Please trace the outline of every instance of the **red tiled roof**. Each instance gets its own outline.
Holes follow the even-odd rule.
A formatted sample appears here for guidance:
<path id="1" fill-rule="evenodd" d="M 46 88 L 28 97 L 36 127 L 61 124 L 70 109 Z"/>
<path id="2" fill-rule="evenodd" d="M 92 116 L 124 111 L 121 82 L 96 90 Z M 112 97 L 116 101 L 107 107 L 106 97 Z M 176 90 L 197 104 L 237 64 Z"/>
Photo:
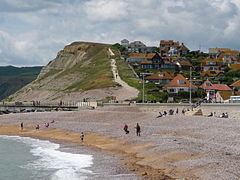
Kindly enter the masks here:
<path id="1" fill-rule="evenodd" d="M 164 87 L 190 87 L 190 83 L 183 75 L 179 74 L 176 76 L 175 76 L 171 82 Z M 198 88 L 194 85 L 191 85 L 192 88 Z M 180 83 L 181 80 L 183 83 Z"/>
<path id="2" fill-rule="evenodd" d="M 231 91 L 231 89 L 228 85 L 224 84 L 213 84 L 214 88 L 219 91 Z"/>
<path id="3" fill-rule="evenodd" d="M 231 91 L 231 88 L 225 84 L 213 84 L 208 80 L 204 82 L 200 87 L 204 89 L 205 90 L 210 90 L 225 91 Z"/>

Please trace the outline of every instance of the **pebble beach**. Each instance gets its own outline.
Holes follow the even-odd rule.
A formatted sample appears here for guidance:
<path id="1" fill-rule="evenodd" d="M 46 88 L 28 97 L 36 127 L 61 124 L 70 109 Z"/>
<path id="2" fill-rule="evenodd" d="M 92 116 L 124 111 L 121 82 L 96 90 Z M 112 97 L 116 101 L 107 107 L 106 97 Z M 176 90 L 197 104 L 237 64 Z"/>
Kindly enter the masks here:
<path id="1" fill-rule="evenodd" d="M 159 112 L 155 111 L 147 111 L 137 107 L 105 107 L 92 110 L 82 110 L 74 112 L 43 112 L 10 114 L 0 116 L 0 134 L 27 136 L 40 138 L 63 142 L 63 146 L 67 144 L 75 144 L 73 150 L 78 151 L 79 147 L 89 148 L 97 153 L 99 159 L 106 157 L 102 164 L 116 164 L 117 168 L 105 173 L 110 176 L 114 174 L 116 179 L 212 179 L 239 179 L 240 175 L 240 160 L 239 156 L 240 148 L 240 124 L 238 118 L 224 118 L 200 116 L 189 116 L 181 114 L 157 118 Z M 136 122 L 141 125 L 141 136 L 137 137 L 135 131 Z M 81 144 L 79 136 L 81 132 L 85 132 L 85 143 Z M 129 126 L 129 134 L 124 134 L 123 127 L 125 123 Z M 22 121 L 27 132 L 20 132 L 19 126 Z M 44 128 L 44 123 L 53 121 L 49 128 Z M 40 129 L 38 132 L 34 127 L 40 123 Z M 115 175 L 123 174 L 119 176 Z"/>

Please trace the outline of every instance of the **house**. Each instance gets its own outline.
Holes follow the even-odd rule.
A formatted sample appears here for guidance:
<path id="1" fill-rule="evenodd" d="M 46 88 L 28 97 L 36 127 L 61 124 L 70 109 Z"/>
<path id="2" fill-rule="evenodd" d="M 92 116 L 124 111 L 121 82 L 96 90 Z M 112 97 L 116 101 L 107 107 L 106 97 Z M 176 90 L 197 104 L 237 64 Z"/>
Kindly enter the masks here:
<path id="1" fill-rule="evenodd" d="M 154 53 L 158 52 L 158 48 L 154 46 L 148 46 L 142 50 L 146 53 Z"/>
<path id="2" fill-rule="evenodd" d="M 174 62 L 174 58 L 172 57 L 162 57 L 163 61 L 163 63 L 161 67 L 161 70 L 164 71 L 168 71 L 175 72 L 177 70 L 177 66 Z"/>
<path id="3" fill-rule="evenodd" d="M 201 63 L 202 71 L 219 71 L 223 69 L 222 66 L 223 68 L 223 60 L 221 59 L 214 59 L 207 57 L 209 58 L 207 58 Z"/>
<path id="4" fill-rule="evenodd" d="M 234 95 L 240 95 L 240 80 L 239 80 L 237 81 L 236 81 L 232 84 L 229 86 L 233 89 Z"/>
<path id="5" fill-rule="evenodd" d="M 167 84 L 173 79 L 174 75 L 171 73 L 165 71 L 163 72 L 159 72 L 146 77 L 145 79 L 150 82 L 161 85 L 165 85 Z"/>
<path id="6" fill-rule="evenodd" d="M 132 64 L 133 63 L 139 63 L 145 60 L 146 60 L 146 54 L 140 53 L 130 53 L 128 58 L 126 60 L 127 62 Z"/>
<path id="7" fill-rule="evenodd" d="M 228 66 L 231 70 L 238 71 L 240 70 L 240 64 L 232 64 Z"/>
<path id="8" fill-rule="evenodd" d="M 224 84 L 214 84 L 212 83 L 208 80 L 206 80 L 200 87 L 201 89 L 202 87 L 203 91 L 204 89 L 207 95 L 207 100 L 209 101 L 216 102 L 217 98 L 216 100 L 216 93 L 219 91 L 227 91 L 232 92 L 232 89 L 228 86 Z"/>
<path id="9" fill-rule="evenodd" d="M 123 39 L 121 42 L 121 45 L 126 48 L 128 48 L 129 44 L 129 41 L 127 39 Z"/>
<path id="10" fill-rule="evenodd" d="M 145 60 L 141 62 L 140 63 L 142 69 L 160 69 L 163 63 L 163 61 L 159 54 L 157 53 L 147 53 L 149 54 L 145 54 Z"/>
<path id="11" fill-rule="evenodd" d="M 146 48 L 146 45 L 140 41 L 133 41 L 135 42 L 131 42 L 128 47 L 128 52 L 143 53 L 145 48 Z"/>
<path id="12" fill-rule="evenodd" d="M 212 57 L 216 58 L 221 52 L 229 51 L 232 49 L 226 48 L 209 48 L 209 55 Z"/>
<path id="13" fill-rule="evenodd" d="M 194 85 L 190 84 L 189 80 L 186 79 L 183 75 L 179 74 L 172 79 L 174 80 L 171 80 L 168 84 L 164 86 L 165 88 L 168 92 L 169 93 L 174 93 L 185 92 L 189 92 L 191 88 L 192 92 L 193 91 L 197 90 L 197 87 Z"/>
<path id="14" fill-rule="evenodd" d="M 159 48 L 160 52 L 161 55 L 165 55 L 167 56 L 171 48 L 175 48 L 179 46 L 179 42 L 176 42 L 172 40 L 162 40 L 161 39 L 160 44 Z"/>
<path id="15" fill-rule="evenodd" d="M 178 41 L 170 40 L 161 40 L 160 43 L 160 48 L 159 46 L 160 54 L 163 56 L 179 56 L 185 54 L 186 54 L 190 51 L 189 50 L 182 42 L 181 45 Z"/>
<path id="16" fill-rule="evenodd" d="M 127 62 L 131 64 L 136 64 L 136 63 L 141 66 L 142 69 L 160 69 L 163 63 L 163 61 L 159 54 L 157 53 L 146 53 L 148 54 L 140 53 L 130 53 L 129 57 L 127 58 Z"/>
<path id="17" fill-rule="evenodd" d="M 239 51 L 228 48 L 209 48 L 209 55 L 217 57 L 221 55 L 233 55 L 238 56 L 240 52 Z"/>
<path id="18" fill-rule="evenodd" d="M 230 91 L 218 91 L 216 94 L 216 103 L 228 103 L 229 102 L 232 95 L 232 92 Z"/>
<path id="19" fill-rule="evenodd" d="M 189 53 L 190 51 L 185 45 L 183 42 L 179 47 L 178 50 L 180 55 L 185 55 Z"/>
<path id="20" fill-rule="evenodd" d="M 193 68 L 193 66 L 189 60 L 187 59 L 179 59 L 175 62 L 177 66 L 178 71 L 179 70 L 189 71 L 192 66 Z"/>

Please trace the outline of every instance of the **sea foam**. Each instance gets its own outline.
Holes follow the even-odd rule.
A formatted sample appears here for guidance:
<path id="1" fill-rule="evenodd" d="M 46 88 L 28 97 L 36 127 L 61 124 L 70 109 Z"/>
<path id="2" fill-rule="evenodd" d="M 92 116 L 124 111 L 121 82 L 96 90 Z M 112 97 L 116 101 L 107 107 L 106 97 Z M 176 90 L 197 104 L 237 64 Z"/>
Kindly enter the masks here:
<path id="1" fill-rule="evenodd" d="M 33 169 L 41 171 L 46 171 L 50 170 L 54 172 L 51 177 L 51 179 L 55 180 L 63 180 L 86 179 L 88 175 L 92 173 L 92 171 L 85 169 L 90 167 L 93 163 L 93 159 L 92 155 L 79 154 L 75 154 L 66 152 L 59 151 L 60 145 L 58 144 L 43 140 L 35 139 L 27 137 L 11 136 L 0 136 L 2 138 L 11 140 L 15 140 L 19 142 L 25 143 L 27 145 L 31 147 L 30 153 L 38 158 L 34 161 L 29 163 L 23 168 Z"/>

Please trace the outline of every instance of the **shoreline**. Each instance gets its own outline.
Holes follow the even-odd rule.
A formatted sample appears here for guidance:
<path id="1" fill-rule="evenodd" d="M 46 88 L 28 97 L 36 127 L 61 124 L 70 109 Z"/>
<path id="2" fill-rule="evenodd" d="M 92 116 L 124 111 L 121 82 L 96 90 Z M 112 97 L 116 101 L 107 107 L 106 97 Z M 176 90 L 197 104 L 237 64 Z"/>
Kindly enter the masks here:
<path id="1" fill-rule="evenodd" d="M 185 116 L 181 114 L 157 118 L 158 113 L 162 109 L 149 110 L 133 107 L 105 107 L 92 110 L 81 110 L 74 112 L 43 112 L 25 113 L 4 115 L 0 116 L 0 133 L 5 134 L 11 134 L 11 128 L 4 130 L 4 126 L 9 126 L 15 128 L 15 135 L 20 129 L 20 123 L 23 122 L 25 127 L 30 129 L 34 137 L 57 141 L 77 143 L 81 148 L 80 137 L 80 133 L 84 132 L 86 139 L 84 146 L 104 152 L 108 152 L 118 156 L 123 165 L 143 179 L 165 179 L 215 179 L 238 179 L 240 176 L 240 161 L 238 157 L 240 149 L 239 140 L 240 133 L 239 132 L 240 126 L 238 118 L 239 112 L 232 108 L 229 112 L 229 118 L 223 118 L 200 116 L 193 116 L 189 115 Z M 138 122 L 141 127 L 141 137 L 137 136 L 135 127 Z M 125 135 L 123 128 L 124 123 L 128 125 L 130 133 Z M 43 124 L 54 121 L 53 125 L 51 122 L 49 128 L 45 128 Z M 38 123 L 40 126 L 40 131 L 36 132 L 35 128 Z M 30 133 L 24 132 L 20 135 L 30 136 Z M 203 113 L 214 110 L 210 108 Z M 154 178 L 154 176 L 160 176 L 160 178 Z"/>
<path id="2" fill-rule="evenodd" d="M 54 128 L 52 128 L 41 130 L 35 130 L 31 124 L 26 127 L 21 131 L 18 124 L 13 124 L 9 125 L 0 125 L 0 135 L 2 135 L 28 137 L 42 140 L 46 140 L 60 144 L 60 151 L 64 146 L 68 148 L 68 145 L 71 144 L 70 148 L 74 151 L 82 147 L 89 149 L 92 151 L 97 151 L 99 154 L 101 150 L 104 153 L 110 153 L 110 156 L 116 156 L 121 165 L 126 167 L 129 172 L 137 175 L 138 179 L 175 179 L 167 175 L 162 171 L 158 169 L 155 169 L 149 166 L 144 166 L 137 163 L 139 161 L 143 159 L 143 157 L 137 157 L 133 149 L 141 150 L 142 149 L 151 145 L 137 146 L 132 146 L 123 141 L 111 138 L 93 133 L 86 133 L 83 144 L 80 139 L 80 133 L 72 132 Z M 123 173 L 127 171 L 123 170 Z M 120 176 L 125 174 L 118 174 L 121 175 Z"/>

